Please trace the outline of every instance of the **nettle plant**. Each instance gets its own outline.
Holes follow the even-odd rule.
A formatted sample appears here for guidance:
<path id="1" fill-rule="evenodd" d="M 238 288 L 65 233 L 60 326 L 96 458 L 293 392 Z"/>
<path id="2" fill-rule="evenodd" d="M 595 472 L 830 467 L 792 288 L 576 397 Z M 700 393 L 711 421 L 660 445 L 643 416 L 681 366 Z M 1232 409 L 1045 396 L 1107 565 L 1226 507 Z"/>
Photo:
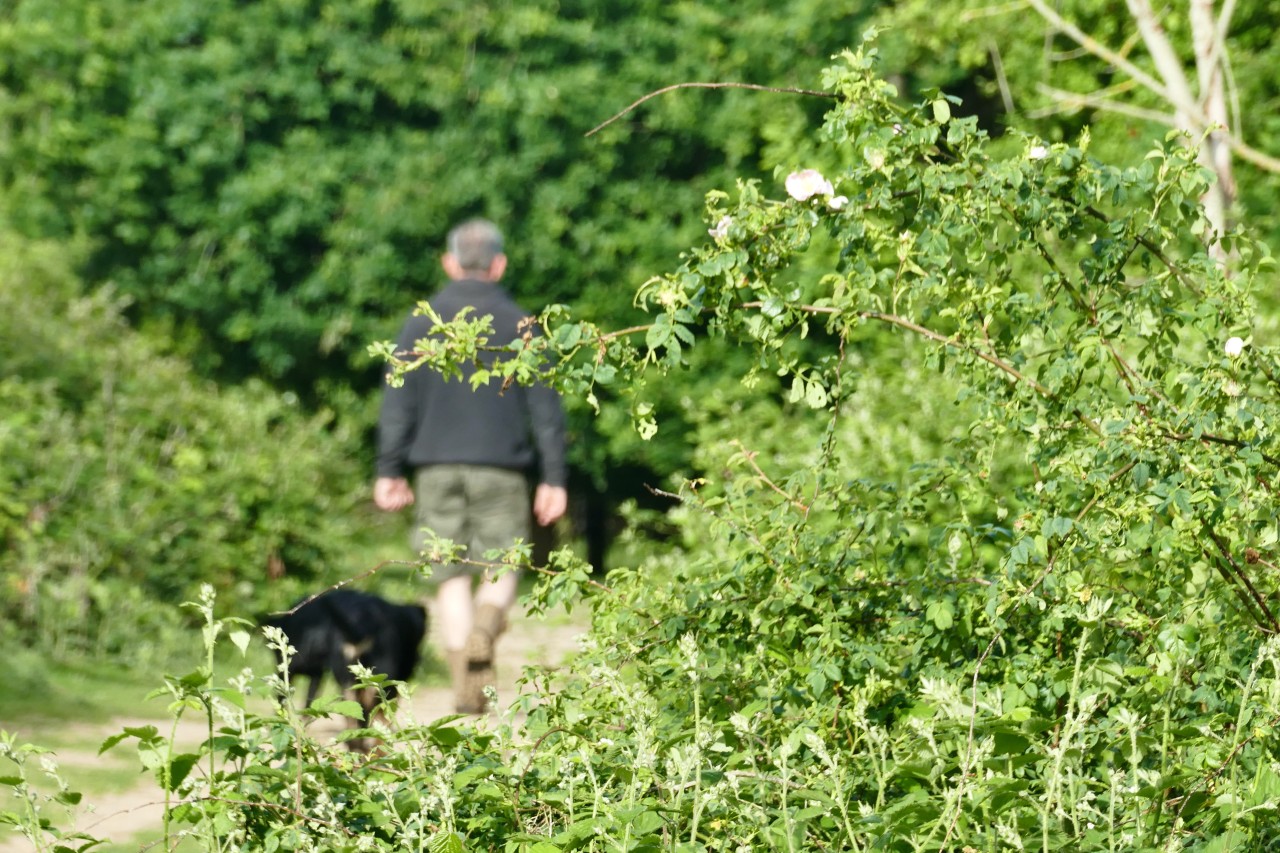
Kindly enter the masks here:
<path id="1" fill-rule="evenodd" d="M 1198 202 L 1206 177 L 1180 139 L 1166 139 L 1141 163 L 1117 168 L 1089 159 L 1087 142 L 1047 145 L 1032 139 L 1003 159 L 946 96 L 901 109 L 868 48 L 842 55 L 823 81 L 836 96 L 811 163 L 780 171 L 777 190 L 752 182 L 708 198 L 709 239 L 676 271 L 645 283 L 636 298 L 654 317 L 643 329 L 604 330 L 552 307 L 541 318 L 544 335 L 497 342 L 483 317 L 447 322 L 400 366 L 444 370 L 494 345 L 505 355 L 475 381 L 528 381 L 540 374 L 593 402 L 627 401 L 643 435 L 661 427 L 647 395 L 655 382 L 676 382 L 697 347 L 742 346 L 755 355 L 747 385 L 782 397 L 735 422 L 731 405 L 706 434 L 705 470 L 678 490 L 680 532 L 653 566 L 616 570 L 599 583 L 565 552 L 555 554 L 531 600 L 535 609 L 569 599 L 592 609 L 592 631 L 582 652 L 559 674 L 533 673 L 513 713 L 480 733 L 451 720 L 384 733 L 385 749 L 360 758 L 312 742 L 299 725 L 227 704 L 252 686 L 246 675 L 217 690 L 210 670 L 174 682 L 182 706 L 205 709 L 212 734 L 199 754 L 156 759 L 156 738 L 141 739 L 178 802 L 171 819 L 219 850 L 902 850 L 1262 850 L 1275 843 L 1280 666 L 1275 607 L 1277 358 L 1251 338 L 1251 288 L 1268 255 L 1244 236 L 1206 234 Z M 1214 263 L 1204 246 L 1218 240 L 1231 268 Z"/>

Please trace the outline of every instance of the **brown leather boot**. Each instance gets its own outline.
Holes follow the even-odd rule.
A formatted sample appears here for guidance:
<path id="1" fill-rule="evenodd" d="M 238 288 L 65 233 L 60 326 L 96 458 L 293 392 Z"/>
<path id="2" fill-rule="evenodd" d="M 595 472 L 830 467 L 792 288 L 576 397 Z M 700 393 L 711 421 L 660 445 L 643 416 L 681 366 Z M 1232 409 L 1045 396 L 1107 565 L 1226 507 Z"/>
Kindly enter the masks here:
<path id="1" fill-rule="evenodd" d="M 464 714 L 477 714 L 484 712 L 484 697 L 482 692 L 478 692 L 472 687 L 466 649 L 447 650 L 446 656 L 455 698 L 455 711 Z"/>
<path id="2" fill-rule="evenodd" d="M 506 628 L 505 616 L 501 609 L 492 605 L 481 605 L 476 609 L 472 629 L 464 649 L 466 668 L 463 690 L 458 693 L 458 706 L 463 713 L 480 713 L 487 707 L 488 700 L 484 692 L 485 688 L 495 685 L 494 654 L 496 640 Z M 464 705 L 475 710 L 462 711 Z"/>

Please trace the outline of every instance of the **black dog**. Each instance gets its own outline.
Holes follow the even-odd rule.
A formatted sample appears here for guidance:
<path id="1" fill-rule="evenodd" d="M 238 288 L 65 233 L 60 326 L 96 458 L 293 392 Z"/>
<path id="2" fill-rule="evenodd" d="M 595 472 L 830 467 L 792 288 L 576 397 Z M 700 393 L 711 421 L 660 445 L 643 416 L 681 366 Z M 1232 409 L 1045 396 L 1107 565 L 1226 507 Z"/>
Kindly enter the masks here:
<path id="1" fill-rule="evenodd" d="M 331 675 L 347 695 L 353 695 L 363 709 L 363 724 L 367 726 L 377 699 L 374 690 L 352 691 L 356 679 L 349 668 L 355 662 L 394 681 L 408 681 L 419 661 L 419 649 L 427 628 L 426 609 L 420 605 L 391 603 L 373 594 L 341 589 L 299 601 L 291 611 L 283 615 L 262 620 L 262 625 L 280 628 L 296 651 L 289 661 L 287 673 L 290 683 L 297 676 L 308 676 L 307 707 L 314 702 L 326 673 Z M 384 691 L 388 699 L 396 697 L 396 685 L 386 684 Z"/>

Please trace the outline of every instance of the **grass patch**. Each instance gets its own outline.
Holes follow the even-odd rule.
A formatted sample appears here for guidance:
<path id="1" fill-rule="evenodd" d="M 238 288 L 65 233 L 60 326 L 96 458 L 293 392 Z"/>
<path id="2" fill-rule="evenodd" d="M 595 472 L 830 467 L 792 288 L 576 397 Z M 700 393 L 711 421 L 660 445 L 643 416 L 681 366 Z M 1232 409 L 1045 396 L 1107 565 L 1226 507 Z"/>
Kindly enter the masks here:
<path id="1" fill-rule="evenodd" d="M 26 741 L 50 747 L 98 748 L 99 743 L 87 744 L 77 724 L 115 731 L 110 722 L 116 718 L 152 722 L 164 732 L 171 720 L 165 697 L 147 697 L 164 686 L 164 675 L 182 676 L 200 666 L 193 651 L 199 648 L 200 639 L 193 630 L 189 645 L 168 654 L 165 663 L 144 669 L 92 658 L 64 661 L 46 658 L 31 650 L 0 649 L 0 654 L 9 664 L 4 690 L 0 690 L 0 728 L 21 735 Z M 272 672 L 276 663 L 261 640 L 255 640 L 244 657 L 228 643 L 220 644 L 215 662 L 215 679 L 221 679 L 249 665 L 258 673 Z"/>
<path id="2" fill-rule="evenodd" d="M 155 672 L 142 672 L 99 661 L 59 662 L 42 659 L 32 653 L 21 653 L 22 662 L 10 673 L 18 683 L 9 682 L 6 690 L 0 692 L 0 717 L 7 727 L 22 730 L 30 726 L 41 728 L 77 721 L 99 722 L 105 717 L 124 716 L 159 718 L 165 717 L 163 704 L 146 702 L 144 696 L 159 684 Z"/>
<path id="3" fill-rule="evenodd" d="M 73 790 L 83 793 L 91 804 L 95 794 L 129 790 L 144 783 L 148 776 L 141 766 L 136 755 L 124 752 L 114 755 L 110 753 L 99 757 L 93 765 L 80 763 L 77 755 L 75 761 L 65 760 L 59 753 L 59 772 Z"/>

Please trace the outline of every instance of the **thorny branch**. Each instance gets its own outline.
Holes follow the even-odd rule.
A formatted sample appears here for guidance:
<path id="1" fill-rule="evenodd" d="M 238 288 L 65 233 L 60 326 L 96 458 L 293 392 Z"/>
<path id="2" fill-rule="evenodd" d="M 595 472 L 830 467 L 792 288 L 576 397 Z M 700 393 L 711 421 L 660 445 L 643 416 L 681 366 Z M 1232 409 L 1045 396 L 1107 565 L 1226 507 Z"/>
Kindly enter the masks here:
<path id="1" fill-rule="evenodd" d="M 757 452 L 748 450 L 740 440 L 735 439 L 730 443 L 739 449 L 741 456 L 750 466 L 761 480 L 772 490 L 783 497 L 792 505 L 807 514 L 810 507 L 791 495 L 775 483 L 760 467 L 756 462 Z"/>
<path id="2" fill-rule="evenodd" d="M 1280 623 L 1267 605 L 1266 600 L 1256 588 L 1247 574 L 1233 555 L 1227 542 L 1206 521 L 1202 519 L 1205 531 L 1213 542 L 1231 572 L 1246 591 L 1259 610 L 1263 618 L 1269 624 L 1271 633 L 1280 633 Z"/>

